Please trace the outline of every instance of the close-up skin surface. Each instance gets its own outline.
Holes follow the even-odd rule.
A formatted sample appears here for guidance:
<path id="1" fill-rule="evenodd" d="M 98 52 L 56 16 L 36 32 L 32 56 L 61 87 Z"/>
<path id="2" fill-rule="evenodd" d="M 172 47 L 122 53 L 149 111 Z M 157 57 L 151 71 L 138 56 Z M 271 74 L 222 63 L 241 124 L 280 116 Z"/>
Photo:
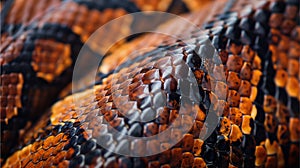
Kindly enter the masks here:
<path id="1" fill-rule="evenodd" d="M 300 16 L 298 0 L 211 0 L 156 0 L 152 1 L 142 0 L 62 0 L 10 0 L 1 2 L 1 42 L 0 53 L 1 75 L 0 81 L 1 167 L 154 167 L 166 168 L 173 167 L 256 167 L 262 168 L 289 167 L 300 167 L 300 118 L 299 114 L 300 98 Z M 110 21 L 125 15 L 143 11 L 159 11 L 172 13 L 181 16 L 157 26 L 157 30 L 164 30 L 167 35 L 148 32 L 119 41 L 107 53 L 100 47 L 86 45 L 90 50 L 85 56 L 95 55 L 104 56 L 98 68 L 94 83 L 86 82 L 83 77 L 79 90 L 72 91 L 72 77 L 77 57 L 81 49 L 96 30 Z M 120 25 L 113 25 L 109 32 L 118 35 L 129 35 L 134 28 L 145 25 L 147 21 L 129 18 Z M 109 42 L 104 33 L 97 37 L 103 43 Z M 213 116 L 217 120 L 209 122 L 209 116 Z M 150 137 L 151 141 L 142 140 Z M 181 18 L 188 21 L 182 23 Z"/>
<path id="2" fill-rule="evenodd" d="M 57 98 L 59 93 L 67 84 L 71 82 L 72 72 L 76 59 L 81 47 L 91 34 L 104 24 L 114 19 L 126 14 L 142 11 L 145 6 L 152 7 L 148 10 L 162 10 L 167 12 L 180 13 L 189 11 L 184 2 L 178 1 L 164 1 L 152 3 L 141 1 L 95 1 L 81 0 L 83 1 L 35 0 L 26 1 L 20 0 L 3 1 L 3 8 L 1 12 L 1 55 L 0 59 L 1 69 L 1 158 L 5 158 L 13 152 L 13 148 L 21 139 L 23 135 Z M 127 33 L 134 24 L 130 22 L 125 22 L 124 25 L 119 25 L 114 27 L 123 26 L 122 32 L 115 28 L 115 33 Z M 165 6 L 163 9 L 156 6 Z M 198 5 L 197 9 L 202 5 Z"/>

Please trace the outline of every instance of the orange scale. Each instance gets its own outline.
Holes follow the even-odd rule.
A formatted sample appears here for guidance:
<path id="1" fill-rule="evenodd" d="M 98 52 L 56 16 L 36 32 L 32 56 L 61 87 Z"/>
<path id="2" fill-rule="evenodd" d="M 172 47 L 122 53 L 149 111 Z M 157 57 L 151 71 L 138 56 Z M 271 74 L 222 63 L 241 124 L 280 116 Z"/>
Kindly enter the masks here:
<path id="1" fill-rule="evenodd" d="M 42 156 L 42 160 L 48 160 L 46 159 L 52 156 L 52 154 L 53 148 L 49 148 L 46 150 L 45 151 Z"/>
<path id="2" fill-rule="evenodd" d="M 206 168 L 207 167 L 205 162 L 203 158 L 199 157 L 198 157 L 194 158 L 194 160 L 193 167 L 202 168 Z"/>
<path id="3" fill-rule="evenodd" d="M 251 48 L 249 45 L 247 45 L 243 47 L 241 57 L 242 57 L 244 61 L 248 62 L 252 62 L 254 58 L 255 54 L 255 53 Z"/>
<path id="4" fill-rule="evenodd" d="M 160 165 L 159 161 L 151 161 L 148 163 L 148 167 L 153 168 L 161 166 Z"/>
<path id="5" fill-rule="evenodd" d="M 238 91 L 240 95 L 240 96 L 249 97 L 250 97 L 252 90 L 251 91 L 252 86 L 251 88 L 251 84 L 250 82 L 245 80 L 241 80 L 241 84 Z"/>
<path id="6" fill-rule="evenodd" d="M 52 63 L 48 62 L 49 63 L 45 64 L 47 67 L 48 68 L 44 71 L 47 73 L 51 73 L 55 72 L 55 71 L 57 68 L 57 64 L 56 63 Z"/>
<path id="7" fill-rule="evenodd" d="M 142 78 L 142 74 L 138 74 L 140 75 L 135 76 L 133 80 L 132 79 L 132 83 L 128 86 L 129 90 L 129 92 L 131 92 L 143 84 L 142 83 L 140 80 Z"/>
<path id="8" fill-rule="evenodd" d="M 289 58 L 293 58 L 298 59 L 300 58 L 300 47 L 299 43 L 300 41 L 300 37 L 299 38 L 299 42 L 292 41 L 290 46 L 288 54 Z M 298 29 L 299 29 L 300 32 L 300 25 Z M 297 35 L 299 36 L 300 36 L 300 35 Z"/>
<path id="9" fill-rule="evenodd" d="M 285 70 L 281 69 L 278 69 L 276 72 L 276 73 L 274 81 L 277 86 L 281 87 L 285 87 L 288 79 L 288 74 Z"/>
<path id="10" fill-rule="evenodd" d="M 238 107 L 240 99 L 240 95 L 237 91 L 233 90 L 229 90 L 228 95 L 228 96 L 227 100 L 230 106 L 233 107 Z"/>
<path id="11" fill-rule="evenodd" d="M 239 76 L 240 74 L 240 78 L 243 80 L 247 80 L 248 82 L 251 78 L 252 74 L 251 64 L 247 63 L 249 62 L 244 62 L 244 63 L 241 70 Z"/>
<path id="12" fill-rule="evenodd" d="M 47 160 L 44 161 L 44 166 L 47 167 L 52 167 L 53 166 L 53 162 L 54 158 L 53 156 L 49 156 L 47 159 Z"/>
<path id="13" fill-rule="evenodd" d="M 244 115 L 242 118 L 242 122 L 241 129 L 243 134 L 245 134 L 250 135 L 251 133 L 252 128 L 251 126 L 251 122 L 253 122 L 253 121 L 250 115 Z"/>
<path id="14" fill-rule="evenodd" d="M 34 166 L 39 167 L 45 167 L 44 162 L 45 161 L 41 161 L 39 162 Z"/>
<path id="15" fill-rule="evenodd" d="M 42 146 L 43 141 L 37 141 L 33 143 L 30 149 L 30 153 L 36 153 L 40 148 L 41 150 Z"/>
<path id="16" fill-rule="evenodd" d="M 30 149 L 32 145 L 31 144 L 25 147 L 20 151 L 19 150 L 19 155 L 20 159 L 26 158 L 27 157 L 31 154 Z"/>
<path id="17" fill-rule="evenodd" d="M 71 160 L 74 155 L 75 151 L 73 148 L 69 148 L 66 154 L 66 158 L 67 160 Z"/>
<path id="18" fill-rule="evenodd" d="M 252 69 L 255 69 L 253 70 L 257 69 L 261 69 L 262 68 L 261 65 L 262 65 L 261 62 L 262 62 L 260 57 L 257 55 L 256 54 L 252 63 Z"/>
<path id="19" fill-rule="evenodd" d="M 278 45 L 278 49 L 282 51 L 286 51 L 286 53 L 289 49 L 290 47 L 289 44 L 290 46 L 290 41 L 288 36 L 284 35 L 281 35 L 281 39 Z"/>
<path id="20" fill-rule="evenodd" d="M 287 53 L 282 51 L 281 50 L 278 54 L 278 58 L 276 66 L 278 67 L 276 68 L 287 69 L 288 63 L 288 59 L 289 61 Z"/>
<path id="21" fill-rule="evenodd" d="M 15 107 L 11 106 L 7 106 L 5 107 L 6 113 L 6 118 L 11 119 L 12 117 L 17 115 L 18 113 L 17 109 Z"/>
<path id="22" fill-rule="evenodd" d="M 37 163 L 41 161 L 43 156 L 43 154 L 45 151 L 41 149 L 39 150 L 35 153 L 32 154 L 31 157 L 32 162 L 36 164 Z"/>
<path id="23" fill-rule="evenodd" d="M 206 116 L 205 112 L 204 112 L 200 109 L 198 105 L 195 105 L 195 110 L 197 111 L 196 120 L 203 121 L 204 121 Z"/>
<path id="24" fill-rule="evenodd" d="M 299 87 L 298 79 L 295 77 L 290 77 L 292 76 L 288 77 L 287 83 L 285 87 L 286 90 L 289 95 L 289 96 L 294 97 L 296 97 L 296 99 L 299 95 L 300 90 Z"/>
<path id="25" fill-rule="evenodd" d="M 10 155 L 9 159 L 5 162 L 9 165 L 13 165 L 15 162 L 20 160 L 20 159 L 19 155 L 20 151 L 15 152 L 11 157 Z"/>
<path id="26" fill-rule="evenodd" d="M 192 150 L 194 145 L 194 142 L 193 135 L 189 134 L 185 134 L 182 140 L 181 139 L 182 143 L 182 148 L 183 152 L 187 152 Z"/>
<path id="27" fill-rule="evenodd" d="M 153 69 L 147 72 L 143 75 L 142 80 L 144 84 L 149 84 L 155 80 L 159 80 L 160 78 L 159 70 L 157 69 Z"/>
<path id="28" fill-rule="evenodd" d="M 59 144 L 62 140 L 65 135 L 64 133 L 60 133 L 54 137 L 53 140 L 53 146 L 55 146 Z"/>
<path id="29" fill-rule="evenodd" d="M 181 167 L 192 167 L 193 166 L 194 158 L 193 154 L 190 153 L 190 152 L 186 152 L 182 154 L 182 160 Z"/>
<path id="30" fill-rule="evenodd" d="M 228 136 L 230 132 L 231 126 L 231 121 L 226 117 L 222 117 L 220 120 L 220 125 L 219 130 L 220 134 L 222 134 L 226 136 Z"/>
<path id="31" fill-rule="evenodd" d="M 100 20 L 101 18 L 101 12 L 100 12 L 97 10 L 90 10 L 89 14 L 90 18 L 90 21 L 93 23 L 98 23 L 96 22 L 100 23 L 98 22 L 102 20 Z"/>
<path id="32" fill-rule="evenodd" d="M 66 122 L 70 120 L 70 119 L 74 119 L 71 117 L 73 116 L 68 113 L 66 113 L 62 116 L 60 117 L 62 117 L 61 120 L 61 121 Z"/>
<path id="33" fill-rule="evenodd" d="M 119 127 L 123 127 L 125 123 L 124 120 L 124 118 L 116 117 L 118 118 L 116 118 L 109 122 L 110 125 L 115 128 Z"/>
<path id="34" fill-rule="evenodd" d="M 258 90 L 256 86 L 252 86 L 251 88 L 250 99 L 253 103 L 254 102 L 257 96 L 258 92 Z"/>
<path id="35" fill-rule="evenodd" d="M 299 61 L 295 59 L 289 59 L 288 62 L 288 74 L 292 76 L 297 76 L 299 72 Z"/>
<path id="36" fill-rule="evenodd" d="M 200 156 L 202 150 L 202 146 L 204 143 L 204 141 L 200 139 L 194 139 L 193 146 L 193 154 L 196 156 Z"/>
<path id="37" fill-rule="evenodd" d="M 67 153 L 66 151 L 60 151 L 60 152 L 56 154 L 53 160 L 53 164 L 57 165 L 63 161 L 66 157 Z"/>
<path id="38" fill-rule="evenodd" d="M 179 111 L 177 110 L 170 110 L 169 121 L 170 122 L 172 122 L 176 120 L 177 118 L 178 116 L 179 118 Z"/>
<path id="39" fill-rule="evenodd" d="M 253 70 L 251 81 L 251 84 L 255 86 L 257 86 L 259 82 L 262 75 L 262 72 L 259 70 Z"/>
<path id="40" fill-rule="evenodd" d="M 26 166 L 26 167 L 31 168 L 36 167 L 36 164 L 32 162 L 29 162 Z"/>
<path id="41" fill-rule="evenodd" d="M 243 65 L 243 59 L 240 57 L 236 55 L 230 55 L 228 58 L 226 65 L 229 71 L 240 72 L 241 69 Z"/>
<path id="42" fill-rule="evenodd" d="M 236 124 L 236 125 L 240 126 L 242 122 L 242 115 L 243 115 L 239 108 L 232 107 L 231 109 L 230 107 L 229 117 L 228 117 L 230 120 L 232 124 Z"/>
<path id="43" fill-rule="evenodd" d="M 170 162 L 171 167 L 178 167 L 182 166 L 180 164 L 182 160 L 182 149 L 180 148 L 173 148 L 171 151 L 171 156 L 172 160 Z"/>
<path id="44" fill-rule="evenodd" d="M 64 168 L 69 166 L 69 161 L 67 160 L 65 160 L 63 161 L 58 164 L 58 168 Z"/>
<path id="45" fill-rule="evenodd" d="M 56 155 L 63 150 L 63 149 L 66 144 L 67 143 L 62 142 L 53 148 L 50 149 L 54 149 L 52 151 L 52 155 L 55 156 Z"/>
<path id="46" fill-rule="evenodd" d="M 27 166 L 27 165 L 31 160 L 31 158 L 28 154 L 28 156 L 22 159 L 21 162 L 21 167 L 23 167 Z"/>
<path id="47" fill-rule="evenodd" d="M 194 138 L 198 138 L 200 135 L 200 133 L 201 131 L 206 132 L 206 127 L 204 126 L 204 122 L 199 121 L 195 121 L 193 124 L 193 134 Z"/>
<path id="48" fill-rule="evenodd" d="M 102 15 L 101 19 L 102 23 L 106 23 L 107 22 L 110 20 L 112 20 L 113 12 L 114 14 L 114 9 L 106 9 L 101 13 Z"/>
<path id="49" fill-rule="evenodd" d="M 229 46 L 227 48 L 231 53 L 235 55 L 239 55 L 241 52 L 243 48 L 243 45 L 237 44 L 232 42 L 228 42 L 227 46 Z"/>
<path id="50" fill-rule="evenodd" d="M 250 115 L 251 114 L 252 106 L 252 102 L 249 98 L 245 97 L 241 97 L 240 100 L 240 102 L 239 107 L 242 113 L 242 114 L 246 115 Z"/>
<path id="51" fill-rule="evenodd" d="M 60 54 L 63 54 L 64 49 L 60 49 L 62 50 L 57 50 L 56 52 L 50 51 L 49 50 L 45 56 L 45 57 L 46 60 L 44 60 L 50 63 L 55 63 L 60 59 L 58 58 L 62 55 Z"/>
<path id="52" fill-rule="evenodd" d="M 240 129 L 237 125 L 233 124 L 232 126 L 231 124 L 231 130 L 229 135 L 229 139 L 232 144 L 232 142 L 241 141 L 241 139 L 243 135 Z"/>
<path id="53" fill-rule="evenodd" d="M 240 86 L 241 80 L 238 74 L 238 73 L 233 72 L 229 72 L 227 79 L 227 84 L 229 89 L 238 90 L 239 86 Z"/>
<path id="54" fill-rule="evenodd" d="M 265 146 L 267 153 L 267 155 L 272 155 L 277 154 L 277 152 L 279 145 L 277 142 L 278 141 L 272 141 L 271 143 L 271 140 L 267 138 L 265 142 Z"/>

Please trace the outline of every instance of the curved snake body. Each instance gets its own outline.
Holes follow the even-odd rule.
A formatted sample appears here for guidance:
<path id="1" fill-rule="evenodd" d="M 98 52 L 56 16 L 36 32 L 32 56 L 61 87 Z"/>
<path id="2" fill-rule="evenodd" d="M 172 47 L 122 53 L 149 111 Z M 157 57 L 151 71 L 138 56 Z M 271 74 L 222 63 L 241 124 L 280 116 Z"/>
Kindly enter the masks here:
<path id="1" fill-rule="evenodd" d="M 300 99 L 299 90 L 300 29 L 299 24 L 299 1 L 280 1 L 246 2 L 238 1 L 229 6 L 224 13 L 206 15 L 211 8 L 218 11 L 224 7 L 224 3 L 211 2 L 197 12 L 183 16 L 193 23 L 203 27 L 204 31 L 176 25 L 176 20 L 166 25 L 171 33 L 178 35 L 189 42 L 185 43 L 180 40 L 153 34 L 148 34 L 120 45 L 105 58 L 99 69 L 99 86 L 68 96 L 54 104 L 48 112 L 42 115 L 38 122 L 21 136 L 18 147 L 13 149 L 3 167 L 49 167 L 53 166 L 64 167 L 164 167 L 299 167 L 299 148 L 300 132 L 299 103 Z M 1 142 L 2 154 L 7 154 L 16 141 L 9 141 L 19 135 L 20 131 L 31 117 L 27 117 L 28 112 L 35 118 L 41 109 L 47 107 L 58 93 L 70 80 L 71 68 L 79 47 L 94 30 L 68 16 L 66 20 L 59 18 L 67 10 L 78 12 L 76 19 L 82 15 L 97 16 L 94 10 L 82 6 L 79 1 L 54 2 L 43 7 L 58 14 L 25 18 L 22 22 L 27 23 L 16 30 L 10 27 L 22 23 L 16 19 L 5 23 L 6 30 L 2 32 L 1 65 L 3 72 L 1 76 L 1 127 Z M 99 145 L 98 141 L 105 141 L 107 145 L 117 151 L 132 149 L 138 153 L 145 151 L 154 151 L 170 147 L 169 140 L 183 137 L 176 145 L 156 155 L 144 157 L 128 157 L 113 153 Z M 193 94 L 181 95 L 179 91 L 183 89 L 191 89 L 186 86 L 182 86 L 183 80 L 192 73 L 197 82 L 201 102 L 186 106 L 180 104 L 181 100 L 192 99 Z M 149 137 L 164 132 L 171 125 L 176 125 L 165 140 L 144 144 L 139 140 L 131 142 L 122 136 L 115 136 L 111 134 L 113 128 L 124 134 L 139 137 Z M 204 123 L 208 113 L 214 113 L 218 118 L 218 125 L 207 140 L 199 139 L 200 130 L 210 128 Z M 128 8 L 111 5 L 120 10 L 113 13 L 108 9 L 100 7 L 108 17 L 113 18 L 128 13 L 138 11 L 139 7 L 133 8 L 131 2 Z M 210 40 L 218 54 L 212 57 L 206 57 L 207 53 L 200 49 Z M 129 56 L 130 52 L 137 50 L 141 46 L 154 47 L 149 51 Z M 133 118 L 127 118 L 117 109 L 117 104 L 121 104 Z M 193 124 L 188 132 L 181 132 L 180 125 Z M 155 119 L 144 122 L 133 121 L 133 119 L 146 119 L 155 115 Z M 155 105 L 165 99 L 166 103 L 154 109 L 149 102 Z M 189 113 L 192 109 L 196 111 L 196 120 L 192 119 Z M 95 23 L 95 27 L 109 21 L 104 18 L 101 23 Z M 115 74 L 109 75 L 118 65 L 119 69 Z M 78 98 L 80 105 L 73 101 L 73 95 Z M 179 108 L 186 108 L 183 114 L 179 114 Z M 48 60 L 42 53 L 50 53 Z M 53 69 L 53 64 L 58 63 L 59 68 Z M 172 71 L 175 75 L 168 75 L 168 70 Z M 209 21 L 202 21 L 208 17 Z M 7 149 L 2 146 L 7 144 Z"/>

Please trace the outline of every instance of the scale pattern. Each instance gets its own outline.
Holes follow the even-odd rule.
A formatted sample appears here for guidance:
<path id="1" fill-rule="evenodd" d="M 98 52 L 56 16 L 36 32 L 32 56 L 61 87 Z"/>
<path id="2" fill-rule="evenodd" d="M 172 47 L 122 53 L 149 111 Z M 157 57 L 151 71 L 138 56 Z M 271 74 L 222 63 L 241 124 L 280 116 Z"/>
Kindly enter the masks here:
<path id="1" fill-rule="evenodd" d="M 12 0 L 1 3 L 3 6 L 1 12 L 1 45 L 0 49 L 1 79 L 1 105 L 0 109 L 1 113 L 1 157 L 5 158 L 13 151 L 12 147 L 16 145 L 17 141 L 21 141 L 23 135 L 57 98 L 59 93 L 71 80 L 72 70 L 77 56 L 81 47 L 91 34 L 101 26 L 111 20 L 119 17 L 123 15 L 143 10 L 144 6 L 153 7 L 153 9 L 167 11 L 177 13 L 188 11 L 187 7 L 183 8 L 179 8 L 184 2 L 175 0 L 149 3 L 142 1 L 112 1 L 66 0 L 62 1 L 58 0 L 31 0 L 27 1 L 19 0 Z M 130 33 L 131 25 L 132 21 L 130 20 L 114 27 L 113 31 L 117 33 Z M 122 32 L 118 31 L 119 25 L 123 27 Z M 19 79 L 19 83 L 16 83 L 16 74 Z"/>
<path id="2" fill-rule="evenodd" d="M 103 79 L 103 72 L 99 73 L 100 84 L 91 89 L 69 96 L 56 103 L 26 135 L 18 150 L 6 160 L 4 167 L 31 167 L 36 166 L 81 167 L 85 166 L 96 167 L 252 167 L 299 167 L 299 136 L 300 130 L 299 119 L 299 79 L 299 51 L 300 47 L 299 6 L 299 1 L 267 1 L 255 6 L 245 6 L 243 11 L 239 5 L 233 6 L 231 11 L 214 16 L 213 20 L 203 25 L 204 31 L 190 29 L 179 32 L 183 40 L 162 37 L 161 42 L 153 49 L 142 54 L 134 55 L 118 67 L 113 75 L 109 75 Z M 97 142 L 102 141 L 115 150 L 122 151 L 131 148 L 134 152 L 153 151 L 170 147 L 169 141 L 179 137 L 184 137 L 178 143 L 162 153 L 153 156 L 138 158 L 117 155 L 101 147 Z M 159 134 L 167 129 L 171 125 L 175 126 L 163 143 L 157 141 L 150 144 L 144 144 L 138 141 L 130 142 L 122 136 L 113 136 L 111 132 L 113 128 L 124 134 L 139 137 L 147 137 Z M 204 124 L 206 117 L 210 112 L 218 117 L 219 123 L 209 138 L 203 141 L 199 136 L 201 129 L 209 129 L 209 125 Z M 194 100 L 194 93 L 182 94 L 183 89 L 191 90 L 193 83 L 188 87 L 183 85 L 191 76 L 195 77 L 200 97 L 200 103 L 180 104 L 182 100 Z M 206 48 L 210 41 L 217 50 L 217 54 L 208 54 Z M 188 16 L 194 24 L 199 24 L 200 12 Z M 193 124 L 187 133 L 181 132 L 182 125 Z M 126 118 L 117 107 L 124 106 L 130 118 Z M 196 120 L 191 119 L 192 111 L 196 111 Z M 141 38 L 150 39 L 156 35 L 149 35 Z M 142 41 L 135 41 L 133 45 L 140 45 Z M 77 96 L 78 102 L 73 102 L 73 96 Z M 138 118 L 147 122 L 132 121 Z M 184 108 L 183 114 L 179 114 L 180 108 Z M 174 72 L 171 76 L 170 71 Z"/>

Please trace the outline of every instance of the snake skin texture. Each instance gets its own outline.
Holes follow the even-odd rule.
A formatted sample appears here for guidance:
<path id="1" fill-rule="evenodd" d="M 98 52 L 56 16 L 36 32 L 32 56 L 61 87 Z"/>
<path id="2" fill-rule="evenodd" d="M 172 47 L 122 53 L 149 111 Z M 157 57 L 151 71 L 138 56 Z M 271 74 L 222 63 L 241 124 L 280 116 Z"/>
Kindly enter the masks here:
<path id="1" fill-rule="evenodd" d="M 122 44 L 107 55 L 99 68 L 97 85 L 66 97 L 53 105 L 47 113 L 41 114 L 55 99 L 60 90 L 70 82 L 73 64 L 79 49 L 95 29 L 113 18 L 129 13 L 144 10 L 158 10 L 167 11 L 171 1 L 165 1 L 166 5 L 147 4 L 146 1 L 136 1 L 123 4 L 119 1 L 114 1 L 96 5 L 89 1 L 50 1 L 37 3 L 41 7 L 32 7 L 32 14 L 9 18 L 20 9 L 26 11 L 26 5 L 22 7 L 15 4 L 6 17 L 1 35 L 1 154 L 8 158 L 3 161 L 3 167 L 159 167 L 163 168 L 176 167 L 299 167 L 300 119 L 299 115 L 300 87 L 300 76 L 299 71 L 300 49 L 299 1 L 295 0 L 285 1 L 261 1 L 211 2 L 196 12 L 182 16 L 203 29 L 201 30 L 183 25 L 178 26 L 176 20 L 166 23 L 165 28 L 181 38 L 177 39 L 150 33 Z M 165 149 L 162 153 L 145 157 L 130 157 L 116 154 L 100 146 L 99 141 L 119 152 L 131 150 L 138 154 L 146 151 L 153 152 Z M 211 113 L 218 118 L 218 125 L 206 140 L 199 138 L 201 129 L 210 130 L 210 125 L 205 123 L 206 118 Z M 130 135 L 136 137 L 150 137 L 165 132 L 172 125 L 173 127 L 163 139 L 147 143 L 137 140 L 130 141 L 123 135 Z M 217 54 L 210 55 L 206 48 L 209 42 L 217 49 Z M 90 24 L 86 16 L 98 16 L 100 23 Z M 136 50 L 141 46 L 152 48 L 142 53 L 129 55 Z M 201 102 L 194 102 L 195 93 L 191 91 L 197 87 Z M 49 10 L 49 14 L 39 15 L 40 9 Z M 42 116 L 32 128 L 29 123 Z M 197 8 L 197 4 L 189 3 L 185 7 Z M 196 83 L 186 84 L 195 76 Z M 121 132 L 117 136 L 112 134 L 113 129 Z M 192 111 L 196 112 L 195 119 L 192 118 Z M 173 140 L 180 142 L 171 146 Z M 186 125 L 188 132 L 182 132 Z M 19 145 L 13 148 L 19 138 Z M 101 18 L 97 12 L 106 16 Z M 126 110 L 121 113 L 120 106 Z M 70 13 L 70 17 L 61 17 Z M 188 10 L 179 8 L 180 11 Z"/>
<path id="2" fill-rule="evenodd" d="M 189 10 L 185 2 L 174 0 L 168 0 L 148 2 L 143 0 L 121 1 L 97 1 L 79 0 L 75 1 L 43 0 L 32 0 L 28 1 L 18 0 L 10 0 L 12 1 L 1 2 L 4 4 L 1 11 L 1 54 L 0 58 L 1 70 L 1 158 L 6 158 L 16 144 L 26 131 L 45 111 L 56 100 L 59 93 L 71 80 L 72 70 L 77 56 L 82 45 L 94 31 L 104 24 L 113 19 L 129 13 L 138 12 L 142 10 L 158 10 L 176 13 L 185 12 Z M 129 21 L 119 25 L 124 27 L 123 32 L 128 33 L 133 23 Z M 199 4 L 193 7 L 199 8 L 202 4 Z M 117 30 L 117 33 L 123 33 Z"/>

